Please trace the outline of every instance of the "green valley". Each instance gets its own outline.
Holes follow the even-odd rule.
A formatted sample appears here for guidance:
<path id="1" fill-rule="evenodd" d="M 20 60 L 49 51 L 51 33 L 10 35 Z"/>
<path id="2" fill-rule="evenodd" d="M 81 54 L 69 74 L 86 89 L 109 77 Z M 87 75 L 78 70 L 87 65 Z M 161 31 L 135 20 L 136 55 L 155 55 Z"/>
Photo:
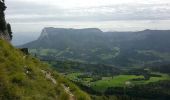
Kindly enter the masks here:
<path id="1" fill-rule="evenodd" d="M 31 55 L 36 57 L 52 66 L 53 69 L 58 71 L 62 75 L 69 80 L 75 84 L 81 89 L 86 92 L 90 95 L 92 99 L 97 100 L 151 100 L 157 96 L 157 100 L 167 100 L 170 96 L 170 88 L 169 84 L 170 80 L 170 50 L 168 45 L 169 41 L 169 30 L 147 30 L 136 32 L 103 32 L 99 29 L 94 28 L 80 29 L 73 29 L 55 28 L 49 27 L 51 28 L 44 28 L 39 38 L 36 40 L 21 46 L 22 47 L 28 47 L 29 51 Z M 162 39 L 160 43 L 160 38 Z"/>
<path id="2" fill-rule="evenodd" d="M 170 2 L 157 0 L 158 1 L 149 0 L 145 1 L 135 0 L 70 0 L 7 0 L 0 0 L 0 100 L 170 100 L 170 37 L 169 22 Z M 6 11 L 6 4 L 10 5 L 10 9 Z M 6 14 L 10 23 L 6 22 Z M 36 32 L 43 28 L 40 34 Z M 119 31 L 105 31 L 108 30 L 116 30 L 119 29 Z M 89 27 L 93 27 L 95 26 L 100 28 L 86 28 Z M 66 27 L 68 28 L 55 28 L 56 27 Z M 12 31 L 12 27 L 15 27 L 14 32 Z"/>

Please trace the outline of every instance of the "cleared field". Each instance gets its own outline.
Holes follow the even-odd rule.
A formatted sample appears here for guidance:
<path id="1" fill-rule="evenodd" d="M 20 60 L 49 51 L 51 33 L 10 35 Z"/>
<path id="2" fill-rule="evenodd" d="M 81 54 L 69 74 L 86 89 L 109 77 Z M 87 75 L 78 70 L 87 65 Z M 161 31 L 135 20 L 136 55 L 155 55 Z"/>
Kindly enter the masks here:
<path id="1" fill-rule="evenodd" d="M 72 74 L 68 74 L 67 76 L 70 80 L 79 81 L 81 84 L 88 85 L 92 88 L 97 91 L 103 92 L 109 87 L 122 87 L 126 86 L 135 85 L 147 84 L 153 82 L 155 82 L 163 80 L 170 80 L 170 76 L 166 74 L 158 73 L 151 73 L 153 74 L 160 75 L 160 77 L 150 77 L 150 79 L 148 80 L 144 80 L 144 76 L 142 75 L 138 76 L 134 75 L 121 75 L 110 77 L 102 77 L 102 79 L 97 81 L 92 82 L 93 78 L 92 77 L 90 78 L 79 78 L 77 77 L 84 74 L 82 73 L 70 73 Z M 133 80 L 135 79 L 142 79 L 140 80 Z"/>
<path id="2" fill-rule="evenodd" d="M 97 81 L 92 83 L 91 85 L 93 89 L 99 91 L 103 91 L 107 89 L 109 87 L 120 87 L 125 85 L 125 83 L 132 79 L 141 78 L 143 78 L 143 76 L 129 75 L 118 75 L 120 76 L 116 76 L 112 78 L 110 77 L 106 78 L 106 77 L 101 80 Z"/>
<path id="3" fill-rule="evenodd" d="M 150 80 L 144 80 L 136 81 L 132 81 L 132 79 L 143 78 L 144 78 L 143 76 L 129 75 L 121 75 L 113 77 L 107 77 L 107 78 L 105 77 L 101 80 L 91 83 L 91 86 L 94 90 L 99 91 L 104 91 L 109 87 L 122 87 L 127 85 L 142 84 L 146 84 L 152 82 L 156 82 L 162 80 L 169 80 L 170 78 L 169 76 L 165 74 L 160 74 L 163 76 L 161 77 L 151 77 Z"/>
<path id="4" fill-rule="evenodd" d="M 163 80 L 170 80 L 170 76 L 166 74 L 156 73 L 157 75 L 161 75 L 163 77 L 152 77 L 148 80 L 134 81 L 132 82 L 135 84 L 147 84 L 151 82 L 155 82 Z"/>
<path id="5" fill-rule="evenodd" d="M 75 79 L 79 76 L 83 74 L 81 73 L 70 73 L 72 74 L 68 74 L 67 77 L 72 80 L 73 79 Z"/>

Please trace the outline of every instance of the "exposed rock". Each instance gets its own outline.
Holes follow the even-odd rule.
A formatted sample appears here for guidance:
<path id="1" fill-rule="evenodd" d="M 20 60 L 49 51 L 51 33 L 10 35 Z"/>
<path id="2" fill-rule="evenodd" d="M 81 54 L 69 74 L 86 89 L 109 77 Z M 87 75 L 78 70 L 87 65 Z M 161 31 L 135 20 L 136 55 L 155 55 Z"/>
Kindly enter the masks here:
<path id="1" fill-rule="evenodd" d="M 10 41 L 12 38 L 12 34 L 11 27 L 9 23 L 7 24 L 5 19 L 5 15 L 4 11 L 5 11 L 7 7 L 5 5 L 4 0 L 1 0 L 0 3 L 0 38 L 5 40 Z"/>

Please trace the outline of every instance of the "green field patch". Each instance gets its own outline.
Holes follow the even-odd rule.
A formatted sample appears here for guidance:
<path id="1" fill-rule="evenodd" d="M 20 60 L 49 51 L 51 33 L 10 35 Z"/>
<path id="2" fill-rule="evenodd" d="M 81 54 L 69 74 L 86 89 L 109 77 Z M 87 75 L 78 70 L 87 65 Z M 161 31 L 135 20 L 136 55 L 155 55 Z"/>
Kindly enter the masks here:
<path id="1" fill-rule="evenodd" d="M 132 75 L 122 75 L 111 77 L 103 77 L 102 80 L 101 80 L 91 83 L 91 86 L 94 90 L 103 92 L 104 91 L 109 87 L 123 87 L 128 85 L 126 84 L 130 85 L 134 85 L 147 84 L 151 82 L 155 82 L 163 80 L 169 80 L 170 78 L 170 76 L 166 74 L 158 74 L 162 76 L 160 77 L 152 77 L 148 80 L 145 80 L 133 81 L 133 79 L 143 78 L 144 80 L 144 78 L 141 74 L 140 76 Z"/>
<path id="2" fill-rule="evenodd" d="M 67 74 L 67 77 L 71 80 L 77 79 L 78 76 L 82 75 L 82 73 L 70 73 L 72 74 Z"/>
<path id="3" fill-rule="evenodd" d="M 89 82 L 93 80 L 93 78 L 83 78 L 84 81 Z"/>
<path id="4" fill-rule="evenodd" d="M 154 74 L 161 75 L 161 77 L 152 77 L 148 80 L 134 81 L 132 82 L 135 84 L 147 84 L 153 82 L 155 82 L 163 80 L 170 80 L 170 76 L 166 74 L 156 73 Z"/>
<path id="5" fill-rule="evenodd" d="M 111 78 L 110 76 L 107 80 L 106 77 L 103 79 L 95 82 L 91 84 L 92 88 L 95 90 L 99 91 L 103 91 L 107 89 L 109 87 L 120 87 L 124 86 L 127 81 L 138 78 L 143 78 L 143 76 L 129 75 L 118 75 L 120 76 L 115 76 Z"/>
<path id="6" fill-rule="evenodd" d="M 42 56 L 46 56 L 52 54 L 56 54 L 57 52 L 57 50 L 53 49 L 29 49 L 29 52 L 32 54 L 37 54 Z"/>

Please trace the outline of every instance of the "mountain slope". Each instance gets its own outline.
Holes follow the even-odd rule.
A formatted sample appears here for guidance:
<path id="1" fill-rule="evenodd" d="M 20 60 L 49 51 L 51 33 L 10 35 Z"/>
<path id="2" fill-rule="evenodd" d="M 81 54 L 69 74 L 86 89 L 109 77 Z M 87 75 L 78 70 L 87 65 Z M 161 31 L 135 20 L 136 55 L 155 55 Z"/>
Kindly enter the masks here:
<path id="1" fill-rule="evenodd" d="M 149 64 L 155 62 L 170 62 L 169 57 L 170 59 L 170 44 L 169 46 L 170 40 L 169 41 L 170 34 L 170 30 L 147 30 L 135 32 L 103 32 L 100 30 L 95 28 L 83 29 L 71 29 L 53 28 L 49 27 L 51 28 L 44 28 L 42 32 L 40 37 L 35 41 L 25 44 L 20 47 L 24 47 L 29 48 L 32 53 L 37 55 L 42 59 L 48 59 L 65 60 L 69 60 L 94 63 L 112 64 L 118 66 L 131 66 L 138 65 L 142 66 L 145 64 Z"/>
<path id="2" fill-rule="evenodd" d="M 77 100 L 90 100 L 89 96 L 85 93 L 80 90 L 73 84 L 66 79 L 59 75 L 46 64 L 44 64 L 37 59 L 34 58 L 28 55 L 23 54 L 22 52 L 16 49 L 7 42 L 3 40 L 0 40 L 0 99 L 3 100 L 70 100 L 69 94 L 65 91 L 65 87 L 61 86 L 64 85 L 69 86 L 72 92 Z M 44 70 L 47 73 L 43 73 Z M 50 75 L 50 78 L 46 76 Z M 51 78 L 52 79 L 54 80 L 52 82 Z M 54 81 L 56 81 L 55 85 Z"/>

